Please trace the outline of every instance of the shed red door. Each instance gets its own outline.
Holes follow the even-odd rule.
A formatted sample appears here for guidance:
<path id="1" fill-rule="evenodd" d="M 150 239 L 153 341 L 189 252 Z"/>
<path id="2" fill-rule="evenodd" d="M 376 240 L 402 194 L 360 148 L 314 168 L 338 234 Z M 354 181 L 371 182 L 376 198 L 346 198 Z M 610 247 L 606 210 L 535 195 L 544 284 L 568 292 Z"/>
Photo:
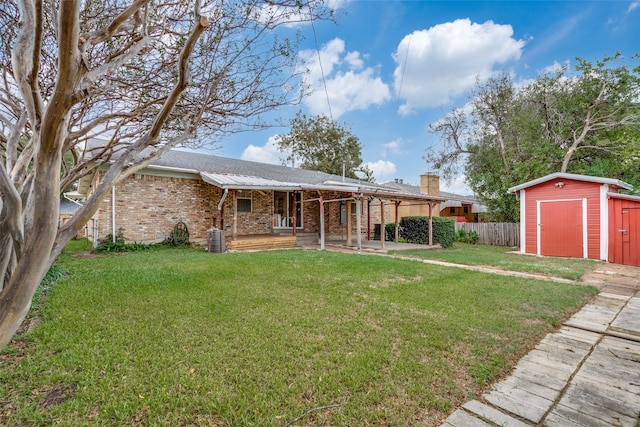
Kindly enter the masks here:
<path id="1" fill-rule="evenodd" d="M 584 254 L 583 249 L 583 204 L 582 200 L 568 200 L 564 201 L 540 202 L 539 232 L 540 234 L 540 255 L 547 256 L 570 257 L 583 258 Z"/>
<path id="2" fill-rule="evenodd" d="M 636 208 L 623 208 L 621 211 L 622 228 L 615 232 L 616 245 L 621 248 L 620 254 L 622 259 L 613 260 L 614 262 L 627 265 L 640 266 L 640 232 L 637 228 L 640 223 L 640 209 Z"/>

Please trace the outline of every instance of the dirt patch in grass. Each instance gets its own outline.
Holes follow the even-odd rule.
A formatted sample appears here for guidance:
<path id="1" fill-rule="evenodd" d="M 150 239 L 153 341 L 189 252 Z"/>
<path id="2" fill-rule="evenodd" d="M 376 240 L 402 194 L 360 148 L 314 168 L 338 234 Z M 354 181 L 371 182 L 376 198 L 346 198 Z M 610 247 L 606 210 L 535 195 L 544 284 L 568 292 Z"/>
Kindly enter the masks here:
<path id="1" fill-rule="evenodd" d="M 46 394 L 46 395 L 42 401 L 42 405 L 46 408 L 51 408 L 51 407 L 59 405 L 63 403 L 69 394 L 73 393 L 77 388 L 77 386 L 72 384 L 63 384 L 50 389 Z"/>

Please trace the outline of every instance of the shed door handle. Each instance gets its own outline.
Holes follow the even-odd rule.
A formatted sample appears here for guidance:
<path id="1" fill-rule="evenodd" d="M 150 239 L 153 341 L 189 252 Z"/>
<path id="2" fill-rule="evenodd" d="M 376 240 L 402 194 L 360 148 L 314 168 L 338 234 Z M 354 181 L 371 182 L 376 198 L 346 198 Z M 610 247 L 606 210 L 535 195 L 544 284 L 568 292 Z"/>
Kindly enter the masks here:
<path id="1" fill-rule="evenodd" d="M 616 231 L 623 233 L 624 234 L 628 233 L 627 232 L 626 229 L 620 229 Z"/>

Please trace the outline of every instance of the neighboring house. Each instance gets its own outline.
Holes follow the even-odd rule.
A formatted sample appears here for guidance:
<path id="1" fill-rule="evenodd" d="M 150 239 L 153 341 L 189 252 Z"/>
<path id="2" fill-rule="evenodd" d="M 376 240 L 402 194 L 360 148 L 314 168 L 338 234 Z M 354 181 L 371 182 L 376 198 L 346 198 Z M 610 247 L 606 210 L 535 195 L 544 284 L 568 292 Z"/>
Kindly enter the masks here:
<path id="1" fill-rule="evenodd" d="M 208 229 L 215 228 L 224 231 L 227 244 L 231 249 L 251 248 L 251 244 L 243 246 L 240 242 L 252 238 L 258 247 L 265 247 L 263 242 L 278 241 L 282 236 L 294 245 L 299 238 L 306 237 L 323 246 L 326 239 L 341 239 L 350 244 L 354 235 L 358 240 L 365 236 L 369 236 L 377 219 L 371 217 L 370 206 L 409 203 L 435 204 L 444 201 L 441 197 L 407 193 L 378 185 L 321 172 L 182 151 L 172 150 L 148 167 L 127 178 L 115 186 L 111 195 L 103 201 L 89 224 L 89 233 L 92 239 L 102 238 L 121 229 L 126 240 L 141 242 L 153 242 L 165 238 L 177 222 L 187 223 L 192 241 L 202 243 L 206 241 Z M 80 181 L 79 191 L 89 195 L 104 169 Z"/>
<path id="2" fill-rule="evenodd" d="M 393 181 L 382 184 L 385 187 L 398 191 L 414 194 L 422 194 L 440 197 L 446 200 L 433 206 L 433 216 L 454 217 L 457 222 L 478 222 L 480 213 L 486 212 L 486 207 L 480 203 L 475 196 L 464 196 L 448 192 L 440 191 L 439 178 L 436 174 L 426 173 L 420 176 L 420 186 L 406 184 L 401 180 L 397 179 Z M 398 211 L 398 217 L 401 218 L 407 216 L 428 216 L 429 212 L 428 207 L 423 204 L 417 204 L 413 205 L 406 203 L 399 206 Z M 395 212 L 389 212 L 389 217 L 391 221 L 395 220 Z"/>
<path id="3" fill-rule="evenodd" d="M 632 190 L 632 186 L 620 180 L 564 173 L 554 173 L 510 188 L 509 192 L 515 193 L 520 200 L 521 240 L 521 252 L 538 255 L 598 259 L 621 264 L 640 266 L 640 197 L 622 195 L 617 192 L 621 189 Z"/>
<path id="4" fill-rule="evenodd" d="M 68 219 L 72 217 L 75 212 L 80 208 L 81 204 L 77 202 L 69 201 L 60 201 L 59 222 L 59 227 L 63 225 Z M 81 230 L 79 231 L 76 237 L 86 237 L 86 226 Z"/>
<path id="5" fill-rule="evenodd" d="M 78 210 L 81 205 L 77 203 L 69 201 L 60 201 L 59 224 L 60 227 L 63 224 Z"/>

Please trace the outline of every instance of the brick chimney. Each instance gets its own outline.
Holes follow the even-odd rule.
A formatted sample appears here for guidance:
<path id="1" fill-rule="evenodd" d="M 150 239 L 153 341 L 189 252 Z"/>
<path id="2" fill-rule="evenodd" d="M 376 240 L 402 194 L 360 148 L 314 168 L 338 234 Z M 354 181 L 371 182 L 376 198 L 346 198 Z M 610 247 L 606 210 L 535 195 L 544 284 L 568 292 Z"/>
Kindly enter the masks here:
<path id="1" fill-rule="evenodd" d="M 439 180 L 439 176 L 429 172 L 420 175 L 420 192 L 432 196 L 436 196 L 436 197 L 440 196 Z"/>

